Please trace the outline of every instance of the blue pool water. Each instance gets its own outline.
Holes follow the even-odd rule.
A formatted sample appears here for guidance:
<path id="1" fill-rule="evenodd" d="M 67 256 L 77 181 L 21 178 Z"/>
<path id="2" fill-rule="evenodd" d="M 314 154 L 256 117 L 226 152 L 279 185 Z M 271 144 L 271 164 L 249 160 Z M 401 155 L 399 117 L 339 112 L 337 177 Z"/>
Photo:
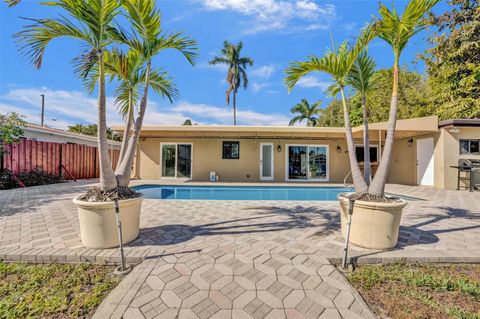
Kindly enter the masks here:
<path id="1" fill-rule="evenodd" d="M 347 192 L 351 192 L 353 188 L 341 187 L 291 187 L 269 186 L 176 186 L 154 185 L 143 185 L 133 187 L 133 189 L 144 194 L 145 198 L 156 199 L 191 200 L 284 200 L 307 201 L 313 200 L 318 201 L 336 200 L 339 193 Z"/>

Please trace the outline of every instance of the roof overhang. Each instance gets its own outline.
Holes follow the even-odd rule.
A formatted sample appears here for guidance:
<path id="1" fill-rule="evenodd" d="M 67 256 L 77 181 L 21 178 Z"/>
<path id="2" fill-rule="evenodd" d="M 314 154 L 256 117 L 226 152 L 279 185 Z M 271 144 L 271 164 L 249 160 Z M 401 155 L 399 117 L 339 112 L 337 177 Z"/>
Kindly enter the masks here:
<path id="1" fill-rule="evenodd" d="M 480 119 L 450 119 L 448 120 L 442 121 L 438 124 L 439 128 L 460 127 L 480 127 Z"/>

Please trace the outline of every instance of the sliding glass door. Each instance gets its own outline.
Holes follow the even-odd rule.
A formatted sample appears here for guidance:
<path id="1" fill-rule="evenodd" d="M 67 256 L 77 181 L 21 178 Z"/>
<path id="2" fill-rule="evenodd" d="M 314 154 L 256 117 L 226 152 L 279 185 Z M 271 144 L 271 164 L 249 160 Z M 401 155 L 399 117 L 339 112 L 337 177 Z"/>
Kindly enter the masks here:
<path id="1" fill-rule="evenodd" d="M 161 178 L 191 178 L 192 152 L 192 144 L 187 144 L 161 143 Z"/>
<path id="2" fill-rule="evenodd" d="M 286 178 L 288 180 L 324 181 L 328 181 L 328 146 L 318 145 L 287 145 Z"/>

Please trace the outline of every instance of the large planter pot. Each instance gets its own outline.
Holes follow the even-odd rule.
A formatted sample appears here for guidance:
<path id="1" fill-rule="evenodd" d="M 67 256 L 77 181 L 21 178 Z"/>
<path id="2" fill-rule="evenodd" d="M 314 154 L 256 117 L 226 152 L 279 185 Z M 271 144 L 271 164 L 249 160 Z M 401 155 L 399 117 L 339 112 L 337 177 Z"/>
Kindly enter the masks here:
<path id="1" fill-rule="evenodd" d="M 399 199 L 393 202 L 375 202 L 356 200 L 354 206 L 349 242 L 355 245 L 366 248 L 383 250 L 392 248 L 397 246 L 399 230 L 403 208 L 408 204 L 404 199 Z M 346 238 L 349 204 L 349 200 L 341 194 L 339 197 L 341 212 L 341 226 L 342 236 Z"/>
<path id="2" fill-rule="evenodd" d="M 118 232 L 115 214 L 115 206 L 114 202 L 88 202 L 79 200 L 78 197 L 73 199 L 73 203 L 77 206 L 79 217 L 82 244 L 86 247 L 91 248 L 110 248 L 119 247 Z M 141 206 L 143 200 L 143 196 L 138 198 L 123 200 L 119 200 L 120 215 L 122 226 L 122 239 L 124 245 L 136 239 L 139 233 L 139 225 Z"/>

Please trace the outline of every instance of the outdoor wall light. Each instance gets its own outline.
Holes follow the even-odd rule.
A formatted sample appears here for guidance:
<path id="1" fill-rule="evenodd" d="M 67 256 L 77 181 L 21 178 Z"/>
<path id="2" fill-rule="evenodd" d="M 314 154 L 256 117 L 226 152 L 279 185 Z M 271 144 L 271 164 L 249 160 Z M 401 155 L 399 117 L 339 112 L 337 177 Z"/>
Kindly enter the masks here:
<path id="1" fill-rule="evenodd" d="M 413 144 L 413 140 L 411 137 L 407 142 L 408 147 L 411 147 Z"/>
<path id="2" fill-rule="evenodd" d="M 336 149 L 337 153 L 341 153 L 342 151 L 342 149 L 340 145 L 338 145 Z"/>
<path id="3" fill-rule="evenodd" d="M 282 149 L 280 143 L 277 147 L 277 151 L 280 152 L 281 152 Z"/>

